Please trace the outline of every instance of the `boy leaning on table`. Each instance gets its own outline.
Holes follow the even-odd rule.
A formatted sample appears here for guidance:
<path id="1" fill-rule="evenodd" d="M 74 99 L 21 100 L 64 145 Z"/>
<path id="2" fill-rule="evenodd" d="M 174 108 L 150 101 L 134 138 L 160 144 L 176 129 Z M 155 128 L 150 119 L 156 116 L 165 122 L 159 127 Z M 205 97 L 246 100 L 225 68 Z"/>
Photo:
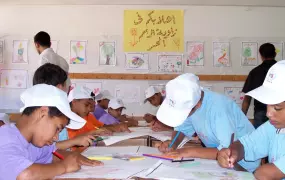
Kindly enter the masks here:
<path id="1" fill-rule="evenodd" d="M 102 165 L 101 162 L 88 159 L 78 153 L 57 150 L 55 144 L 58 138 L 59 132 L 66 126 L 72 129 L 78 129 L 85 125 L 85 120 L 80 117 L 71 111 L 66 93 L 51 85 L 41 84 L 32 87 L 24 91 L 21 95 L 21 99 L 24 105 L 25 106 L 19 110 L 23 114 L 18 121 L 14 124 L 5 125 L 0 128 L 0 160 L 3 163 L 0 167 L 1 179 L 3 176 L 5 180 L 18 180 L 27 179 L 32 180 L 49 179 L 62 174 L 76 171 L 80 169 L 81 165 L 93 166 Z M 64 160 L 59 160 L 52 155 L 55 150 L 64 157 Z"/>

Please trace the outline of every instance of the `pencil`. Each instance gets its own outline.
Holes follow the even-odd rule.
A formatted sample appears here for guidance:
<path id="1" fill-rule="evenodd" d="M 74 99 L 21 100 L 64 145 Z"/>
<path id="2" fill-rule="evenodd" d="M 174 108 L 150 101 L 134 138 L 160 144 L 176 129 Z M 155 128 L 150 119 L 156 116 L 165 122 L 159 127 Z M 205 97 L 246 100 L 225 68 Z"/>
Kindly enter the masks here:
<path id="1" fill-rule="evenodd" d="M 193 159 L 182 159 L 180 160 L 172 160 L 172 162 L 183 162 L 192 161 L 196 161 Z"/>
<path id="2" fill-rule="evenodd" d="M 57 157 L 62 160 L 64 160 L 64 157 L 62 155 L 55 151 L 54 153 L 53 151 L 53 155 Z"/>
<path id="3" fill-rule="evenodd" d="M 180 134 L 180 131 L 179 131 L 174 138 L 169 146 L 169 148 L 171 148 Z"/>

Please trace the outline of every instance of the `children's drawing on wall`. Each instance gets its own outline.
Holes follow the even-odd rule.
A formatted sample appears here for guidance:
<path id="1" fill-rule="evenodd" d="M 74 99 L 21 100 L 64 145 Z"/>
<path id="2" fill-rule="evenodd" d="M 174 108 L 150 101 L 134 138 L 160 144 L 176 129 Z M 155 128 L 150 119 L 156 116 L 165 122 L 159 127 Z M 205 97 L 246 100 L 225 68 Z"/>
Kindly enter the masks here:
<path id="1" fill-rule="evenodd" d="M 229 67 L 231 66 L 230 59 L 230 43 L 228 42 L 213 42 L 213 56 L 214 66 L 217 67 Z"/>
<path id="2" fill-rule="evenodd" d="M 126 69 L 135 70 L 148 70 L 149 68 L 149 54 L 145 53 L 126 53 Z"/>
<path id="3" fill-rule="evenodd" d="M 140 87 L 132 84 L 123 84 L 121 85 L 117 85 L 115 88 L 115 97 L 123 100 L 124 103 L 134 103 L 141 102 L 140 97 Z"/>
<path id="4" fill-rule="evenodd" d="M 52 40 L 51 43 L 51 47 L 55 53 L 57 53 L 58 45 L 58 41 L 56 40 Z"/>
<path id="5" fill-rule="evenodd" d="M 282 60 L 283 60 L 283 43 L 281 42 L 269 42 L 274 45 L 276 50 L 276 56 L 275 60 L 279 61 Z"/>
<path id="6" fill-rule="evenodd" d="M 99 54 L 100 52 L 99 59 L 99 65 L 110 65 L 115 66 L 116 64 L 116 49 L 115 42 L 100 42 L 99 45 Z"/>
<path id="7" fill-rule="evenodd" d="M 203 66 L 204 64 L 204 43 L 202 42 L 187 42 L 187 55 L 186 66 Z"/>
<path id="8" fill-rule="evenodd" d="M 181 55 L 158 55 L 158 72 L 169 72 L 178 73 L 183 71 L 182 60 L 183 60 L 183 56 Z"/>
<path id="9" fill-rule="evenodd" d="M 0 64 L 4 63 L 4 41 L 0 40 Z"/>
<path id="10" fill-rule="evenodd" d="M 87 63 L 86 58 L 86 49 L 87 41 L 77 41 L 73 40 L 71 41 L 70 42 L 70 64 L 85 64 Z"/>
<path id="11" fill-rule="evenodd" d="M 243 66 L 255 66 L 259 63 L 257 63 L 258 59 L 258 43 L 256 42 L 242 42 L 242 47 L 241 64 Z"/>
<path id="12" fill-rule="evenodd" d="M 21 63 L 28 64 L 28 40 L 14 40 L 13 43 L 13 58 L 12 63 Z"/>
<path id="13" fill-rule="evenodd" d="M 240 87 L 225 87 L 224 90 L 225 95 L 229 97 L 235 101 L 236 103 L 240 105 L 240 103 L 241 105 L 244 99 L 244 93 L 242 92 L 242 88 Z"/>
<path id="14" fill-rule="evenodd" d="M 1 81 L 1 88 L 8 88 L 19 89 L 23 89 L 27 88 L 28 72 L 27 70 L 14 70 L 2 69 L 1 71 L 0 69 L 0 74 L 1 78 L 0 83 Z"/>
<path id="15" fill-rule="evenodd" d="M 151 85 L 149 86 L 154 86 L 155 87 L 159 90 L 162 95 L 162 96 L 166 96 L 166 85 L 164 84 L 153 84 L 155 85 Z"/>

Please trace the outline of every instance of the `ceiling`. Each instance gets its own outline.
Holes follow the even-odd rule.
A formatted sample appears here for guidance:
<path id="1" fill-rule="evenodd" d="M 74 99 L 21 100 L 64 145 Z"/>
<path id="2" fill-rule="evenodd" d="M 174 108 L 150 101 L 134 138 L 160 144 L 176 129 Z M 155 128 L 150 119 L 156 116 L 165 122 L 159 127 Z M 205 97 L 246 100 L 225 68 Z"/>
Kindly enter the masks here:
<path id="1" fill-rule="evenodd" d="M 0 4 L 3 5 L 192 5 L 213 6 L 256 6 L 279 7 L 285 7 L 285 0 L 0 0 Z"/>

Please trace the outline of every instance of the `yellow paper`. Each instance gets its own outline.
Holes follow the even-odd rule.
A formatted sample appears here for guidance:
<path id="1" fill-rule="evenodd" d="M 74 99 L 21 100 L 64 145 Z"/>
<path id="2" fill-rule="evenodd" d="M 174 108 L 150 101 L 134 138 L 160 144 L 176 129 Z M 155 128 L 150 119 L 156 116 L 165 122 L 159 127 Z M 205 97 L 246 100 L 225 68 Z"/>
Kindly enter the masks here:
<path id="1" fill-rule="evenodd" d="M 112 157 L 106 156 L 91 156 L 89 157 L 88 158 L 88 159 L 93 160 L 112 160 Z"/>
<path id="2" fill-rule="evenodd" d="M 124 15 L 124 51 L 127 52 L 184 52 L 184 14 L 183 10 L 125 10 Z"/>

